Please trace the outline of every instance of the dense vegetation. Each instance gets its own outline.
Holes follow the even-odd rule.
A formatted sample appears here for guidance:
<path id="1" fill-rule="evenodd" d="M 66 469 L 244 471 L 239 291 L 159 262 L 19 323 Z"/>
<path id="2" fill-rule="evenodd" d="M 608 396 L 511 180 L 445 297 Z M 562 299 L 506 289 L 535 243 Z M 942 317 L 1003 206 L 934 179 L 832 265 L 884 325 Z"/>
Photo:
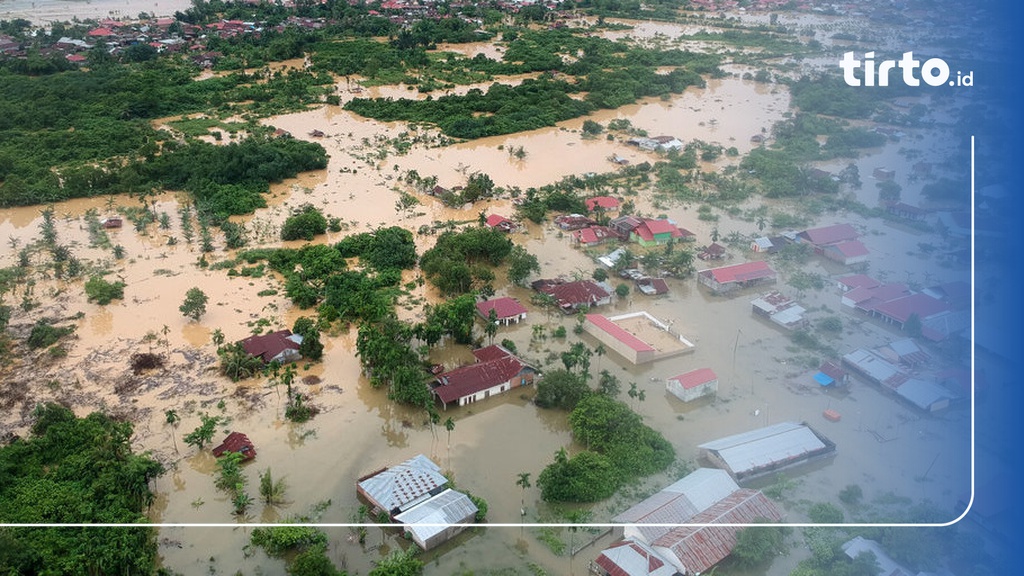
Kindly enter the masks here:
<path id="1" fill-rule="evenodd" d="M 148 482 L 162 472 L 161 465 L 147 457 L 133 454 L 131 448 L 132 424 L 114 420 L 100 413 L 94 413 L 85 418 L 76 418 L 70 409 L 52 404 L 37 408 L 30 436 L 0 448 L 0 522 L 25 523 L 135 523 L 147 521 L 144 512 L 153 499 Z M 155 571 L 156 553 L 155 531 L 147 528 L 124 529 L 118 528 L 0 528 L 0 574 L 151 574 Z"/>
<path id="2" fill-rule="evenodd" d="M 491 267 L 500 266 L 512 252 L 512 243 L 504 232 L 486 227 L 471 227 L 460 232 L 448 231 L 439 236 L 434 247 L 426 251 L 420 259 L 420 266 L 425 276 L 445 295 L 456 295 L 465 293 L 475 288 L 481 288 L 490 284 L 494 277 Z"/>
<path id="3" fill-rule="evenodd" d="M 355 99 L 346 104 L 346 109 L 383 121 L 403 120 L 433 123 L 449 136 L 470 139 L 535 129 L 587 114 L 600 108 L 616 108 L 646 97 L 679 93 L 689 86 L 704 84 L 700 74 L 718 74 L 719 57 L 676 50 L 656 51 L 564 30 L 538 31 L 523 30 L 510 42 L 501 62 L 479 55 L 470 59 L 452 55 L 431 60 L 426 54 L 360 41 L 333 46 L 317 55 L 319 66 L 343 74 L 362 73 L 372 78 L 382 76 L 393 82 L 416 80 L 407 76 L 415 69 L 427 69 L 430 78 L 455 79 L 463 82 L 489 80 L 491 75 L 543 72 L 538 79 L 530 79 L 517 86 L 494 84 L 485 92 L 474 88 L 464 95 L 422 100 Z M 657 66 L 677 66 L 667 74 L 656 74 Z M 584 93 L 582 101 L 569 96 L 577 93 Z M 553 73 L 569 76 L 570 81 L 557 77 Z"/>
<path id="4" fill-rule="evenodd" d="M 642 423 L 640 416 L 624 403 L 614 399 L 611 394 L 593 392 L 583 382 L 583 378 L 569 371 L 554 370 L 538 384 L 538 399 L 543 397 L 548 404 L 563 407 L 573 406 L 569 419 L 575 440 L 587 448 L 570 458 L 563 449 L 556 454 L 555 461 L 542 471 L 537 480 L 544 500 L 556 502 L 592 502 L 609 497 L 626 482 L 664 470 L 675 460 L 674 448 L 661 434 Z M 550 376 L 554 378 L 554 386 L 547 382 Z"/>

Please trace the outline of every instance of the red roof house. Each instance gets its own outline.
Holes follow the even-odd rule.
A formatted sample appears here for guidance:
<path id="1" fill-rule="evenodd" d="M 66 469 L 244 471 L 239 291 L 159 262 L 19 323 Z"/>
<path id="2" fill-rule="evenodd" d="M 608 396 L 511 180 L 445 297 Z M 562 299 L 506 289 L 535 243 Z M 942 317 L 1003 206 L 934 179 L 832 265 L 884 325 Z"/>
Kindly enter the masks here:
<path id="1" fill-rule="evenodd" d="M 231 432 L 221 444 L 213 448 L 212 452 L 214 456 L 218 458 L 228 452 L 233 452 L 241 454 L 244 460 L 249 460 L 256 457 L 256 451 L 254 445 L 245 434 L 235 432 Z"/>
<path id="2" fill-rule="evenodd" d="M 301 359 L 299 349 L 302 339 L 301 335 L 294 334 L 289 330 L 283 330 L 263 335 L 255 335 L 244 339 L 239 342 L 247 354 L 261 359 L 266 363 L 277 361 L 283 364 Z"/>
<path id="3" fill-rule="evenodd" d="M 585 203 L 587 210 L 592 212 L 598 209 L 600 209 L 606 212 L 618 210 L 620 203 L 618 199 L 608 196 L 597 196 L 585 200 Z"/>
<path id="4" fill-rule="evenodd" d="M 486 223 L 487 227 L 498 229 L 505 232 L 511 232 L 515 230 L 516 226 L 514 222 L 502 216 L 495 214 L 487 216 Z"/>
<path id="5" fill-rule="evenodd" d="M 718 387 L 718 376 L 709 368 L 701 368 L 667 379 L 666 390 L 685 402 L 689 402 L 703 396 L 717 393 Z"/>
<path id="6" fill-rule="evenodd" d="M 630 234 L 630 239 L 644 246 L 648 246 L 664 244 L 674 239 L 687 238 L 691 238 L 695 236 L 692 232 L 679 228 L 673 223 L 667 220 L 660 220 L 644 219 L 638 226 L 634 228 Z"/>
<path id="7" fill-rule="evenodd" d="M 568 314 L 584 306 L 592 308 L 596 306 L 608 304 L 611 300 L 610 294 L 598 284 L 589 280 L 566 282 L 559 280 L 539 280 L 531 284 L 533 288 L 539 292 L 550 295 L 555 300 L 558 307 Z"/>
<path id="8" fill-rule="evenodd" d="M 806 230 L 797 235 L 798 239 L 818 246 L 833 244 L 845 241 L 855 240 L 861 235 L 850 225 L 846 223 Z"/>
<path id="9" fill-rule="evenodd" d="M 740 288 L 763 283 L 775 283 L 777 274 L 763 261 L 753 261 L 744 263 L 711 269 L 702 270 L 698 272 L 698 282 L 707 287 L 717 294 L 729 292 Z"/>
<path id="10" fill-rule="evenodd" d="M 476 363 L 460 367 L 439 375 L 432 392 L 446 406 L 455 402 L 460 406 L 486 399 L 491 396 L 506 392 L 514 388 L 530 384 L 534 381 L 535 370 L 505 348 L 499 345 L 493 345 L 485 348 L 474 350 L 473 354 L 477 359 Z"/>
<path id="11" fill-rule="evenodd" d="M 590 226 L 582 229 L 572 231 L 570 235 L 573 243 L 588 246 L 596 246 L 610 240 L 615 240 L 619 238 L 611 229 L 605 226 Z"/>
<path id="12" fill-rule="evenodd" d="M 504 297 L 478 302 L 476 306 L 479 314 L 485 319 L 490 319 L 490 310 L 494 310 L 496 316 L 496 320 L 499 325 L 507 325 L 525 320 L 527 311 L 516 299 L 508 297 Z"/>

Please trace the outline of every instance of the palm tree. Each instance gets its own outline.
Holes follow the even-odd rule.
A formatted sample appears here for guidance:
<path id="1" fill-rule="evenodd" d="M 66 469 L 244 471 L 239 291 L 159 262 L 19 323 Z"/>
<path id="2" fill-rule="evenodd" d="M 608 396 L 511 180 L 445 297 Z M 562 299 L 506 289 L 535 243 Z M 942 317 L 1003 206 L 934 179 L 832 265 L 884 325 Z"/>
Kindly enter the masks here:
<path id="1" fill-rule="evenodd" d="M 530 473 L 526 472 L 519 473 L 516 481 L 516 485 L 522 488 L 523 492 L 521 502 L 521 515 L 525 516 L 525 491 L 531 487 L 530 478 Z"/>
<path id="2" fill-rule="evenodd" d="M 717 226 L 712 229 L 711 234 L 711 238 L 713 242 L 718 242 L 716 241 L 720 238 L 720 234 L 718 229 Z"/>
<path id="3" fill-rule="evenodd" d="M 607 351 L 603 344 L 599 344 L 594 350 L 594 354 L 598 357 L 598 369 L 600 369 L 600 364 L 601 358 L 605 355 Z"/>
<path id="4" fill-rule="evenodd" d="M 455 424 L 454 420 L 449 416 L 444 423 L 444 426 L 447 432 L 447 447 L 449 468 L 451 468 L 450 452 L 451 444 L 451 433 L 455 428 Z"/>
<path id="5" fill-rule="evenodd" d="M 766 226 L 767 226 L 767 222 L 765 216 L 761 215 L 762 216 L 759 216 L 756 223 L 758 228 L 759 232 L 763 231 Z"/>
<path id="6" fill-rule="evenodd" d="M 580 524 L 588 522 L 591 516 L 591 512 L 586 510 L 575 510 L 566 515 L 566 519 L 573 524 Z M 570 545 L 569 549 L 570 565 L 570 574 L 573 573 L 572 562 L 575 554 L 574 543 L 574 537 L 579 528 L 578 526 L 573 525 L 568 527 L 570 534 Z"/>
<path id="7" fill-rule="evenodd" d="M 169 425 L 175 430 L 180 422 L 180 417 L 174 409 L 169 409 L 165 411 L 165 423 Z M 176 453 L 178 453 L 178 449 L 176 443 L 176 439 L 174 434 L 172 431 L 172 440 Z"/>

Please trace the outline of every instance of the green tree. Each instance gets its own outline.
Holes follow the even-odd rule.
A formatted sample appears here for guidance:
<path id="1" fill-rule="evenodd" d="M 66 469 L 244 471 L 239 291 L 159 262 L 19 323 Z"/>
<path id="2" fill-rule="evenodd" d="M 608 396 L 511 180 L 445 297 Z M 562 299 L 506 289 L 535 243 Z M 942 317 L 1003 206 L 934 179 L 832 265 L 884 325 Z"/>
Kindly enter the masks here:
<path id="1" fill-rule="evenodd" d="M 38 523 L 115 523 L 132 524 L 149 522 L 145 513 L 153 499 L 150 484 L 163 470 L 161 465 L 147 456 L 133 454 L 132 448 L 133 424 L 96 412 L 80 419 L 68 408 L 54 404 L 44 404 L 36 407 L 30 432 L 17 441 L 0 446 L 0 522 L 21 524 Z M 0 573 L 13 574 L 154 574 L 157 562 L 156 530 L 140 526 L 135 528 L 0 528 Z"/>
<path id="2" fill-rule="evenodd" d="M 280 504 L 284 502 L 284 496 L 287 486 L 283 478 L 276 480 L 273 479 L 271 469 L 269 468 L 260 474 L 260 486 L 259 491 L 261 499 L 265 504 L 272 506 Z"/>
<path id="3" fill-rule="evenodd" d="M 292 329 L 293 333 L 302 336 L 302 342 L 299 347 L 299 352 L 303 358 L 313 361 L 319 361 L 322 357 L 324 347 L 320 340 L 320 333 L 315 320 L 304 316 L 296 319 Z"/>
<path id="4" fill-rule="evenodd" d="M 211 442 L 216 431 L 216 427 L 221 421 L 220 417 L 216 416 L 210 416 L 204 413 L 200 414 L 201 424 L 195 429 L 184 437 L 185 444 L 201 449 L 207 444 Z"/>
<path id="5" fill-rule="evenodd" d="M 208 301 L 208 297 L 199 287 L 192 287 L 186 293 L 183 304 L 179 307 L 179 311 L 186 317 L 190 318 L 194 321 L 198 321 L 206 312 L 206 305 Z"/>
<path id="6" fill-rule="evenodd" d="M 488 313 L 488 316 L 485 325 L 485 334 L 487 335 L 489 343 L 493 343 L 493 340 L 498 331 L 498 320 L 496 311 L 492 308 Z"/>
<path id="7" fill-rule="evenodd" d="M 535 398 L 535 403 L 542 408 L 560 408 L 566 410 L 572 410 L 580 400 L 586 396 L 590 391 L 582 377 L 567 370 L 557 369 L 546 372 L 543 378 L 538 381 L 536 385 L 537 392 Z"/>
<path id="8" fill-rule="evenodd" d="M 736 544 L 731 554 L 739 566 L 747 568 L 765 564 L 769 562 L 778 555 L 786 553 L 787 549 L 785 545 L 785 530 L 780 527 L 769 527 L 751 526 L 739 530 L 736 535 Z M 764 523 L 765 519 L 756 519 L 754 523 Z"/>
<path id="9" fill-rule="evenodd" d="M 625 283 L 621 283 L 616 286 L 615 291 L 616 295 L 620 298 L 625 298 L 629 295 L 630 291 L 630 287 Z"/>
<path id="10" fill-rule="evenodd" d="M 422 561 L 416 558 L 414 549 L 404 551 L 395 551 L 379 561 L 374 568 L 370 570 L 369 576 L 420 576 L 423 572 L 424 565 Z"/>
<path id="11" fill-rule="evenodd" d="M 517 475 L 516 485 L 522 488 L 521 509 L 521 513 L 525 514 L 525 491 L 531 487 L 530 478 L 530 473 L 526 472 L 522 472 Z"/>
<path id="12" fill-rule="evenodd" d="M 508 257 L 509 266 L 508 273 L 508 279 L 514 284 L 522 286 L 531 273 L 539 273 L 541 269 L 537 258 L 521 246 L 516 245 L 512 249 Z"/>
<path id="13" fill-rule="evenodd" d="M 832 504 L 819 502 L 812 505 L 808 511 L 808 516 L 812 523 L 821 524 L 837 524 L 843 522 L 843 512 L 838 508 Z"/>
<path id="14" fill-rule="evenodd" d="M 310 241 L 317 235 L 326 233 L 328 223 L 327 219 L 321 211 L 313 205 L 305 204 L 294 211 L 286 220 L 281 229 L 281 237 L 284 241 L 303 239 Z"/>
<path id="15" fill-rule="evenodd" d="M 123 299 L 126 284 L 123 282 L 109 282 L 98 276 L 93 276 L 85 282 L 84 287 L 86 293 L 88 297 L 88 301 L 94 301 L 98 304 L 103 305 L 109 304 L 113 299 Z"/>

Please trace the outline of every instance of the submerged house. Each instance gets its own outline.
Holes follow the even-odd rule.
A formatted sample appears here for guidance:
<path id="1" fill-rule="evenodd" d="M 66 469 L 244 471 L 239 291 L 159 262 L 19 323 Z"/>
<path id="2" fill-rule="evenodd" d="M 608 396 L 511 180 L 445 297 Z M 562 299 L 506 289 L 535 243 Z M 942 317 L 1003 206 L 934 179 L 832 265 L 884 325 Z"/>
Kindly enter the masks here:
<path id="1" fill-rule="evenodd" d="M 297 361 L 302 358 L 299 349 L 303 339 L 301 335 L 295 334 L 286 329 L 262 335 L 255 335 L 244 339 L 239 342 L 248 355 L 260 358 L 266 364 L 276 361 L 282 364 Z"/>
<path id="2" fill-rule="evenodd" d="M 222 443 L 212 449 L 214 457 L 219 458 L 226 453 L 232 452 L 241 454 L 243 461 L 250 460 L 256 457 L 256 450 L 254 445 L 246 435 L 238 432 L 231 432 Z"/>
<path id="3" fill-rule="evenodd" d="M 778 291 L 773 291 L 762 295 L 751 302 L 753 313 L 789 330 L 795 330 L 806 327 L 809 323 L 804 316 L 806 309 Z"/>
<path id="4" fill-rule="evenodd" d="M 703 573 L 728 556 L 735 546 L 740 525 L 761 521 L 778 522 L 783 518 L 777 507 L 759 491 L 740 488 L 724 470 L 699 468 L 690 474 L 616 516 L 611 521 L 627 526 L 613 528 L 613 534 L 622 539 L 601 553 L 591 566 L 592 573 L 609 576 L 636 575 L 676 576 Z"/>
<path id="5" fill-rule="evenodd" d="M 714 371 L 709 368 L 700 368 L 669 378 L 666 383 L 666 390 L 684 402 L 692 401 L 704 396 L 717 394 L 718 389 L 718 378 Z"/>
<path id="6" fill-rule="evenodd" d="M 466 524 L 473 523 L 478 509 L 466 495 L 450 488 L 449 481 L 440 471 L 440 467 L 421 453 L 400 464 L 375 471 L 357 479 L 357 494 L 370 504 L 374 513 L 385 512 L 394 522 L 400 522 L 416 543 L 425 550 L 431 549 L 462 531 Z"/>
<path id="7" fill-rule="evenodd" d="M 556 279 L 554 280 L 538 280 L 531 284 L 534 290 L 551 296 L 562 311 L 567 314 L 585 306 L 590 308 L 611 303 L 611 294 L 597 283 L 589 280 L 567 281 Z"/>
<path id="8" fill-rule="evenodd" d="M 701 457 L 724 469 L 738 482 L 752 479 L 816 459 L 834 455 L 836 447 L 833 442 L 804 423 L 785 422 L 726 437 L 699 445 Z"/>
<path id="9" fill-rule="evenodd" d="M 473 354 L 476 358 L 476 363 L 460 367 L 437 376 L 432 392 L 442 403 L 445 408 L 450 404 L 461 406 L 483 400 L 493 395 L 501 394 L 515 388 L 531 384 L 535 381 L 536 370 L 501 345 L 492 345 L 485 348 L 474 350 Z"/>
<path id="10" fill-rule="evenodd" d="M 695 235 L 687 230 L 679 228 L 671 221 L 664 219 L 657 220 L 649 219 L 643 219 L 640 224 L 631 230 L 629 236 L 630 240 L 636 242 L 645 247 L 666 244 L 676 239 L 692 239 Z"/>
<path id="11" fill-rule="evenodd" d="M 815 253 L 844 265 L 860 264 L 867 261 L 869 251 L 858 239 L 860 235 L 851 225 L 845 223 L 805 230 L 797 235 L 798 242 L 807 243 L 813 246 Z"/>
<path id="12" fill-rule="evenodd" d="M 753 261 L 744 263 L 699 271 L 697 277 L 699 284 L 704 285 L 716 294 L 722 294 L 746 287 L 755 285 L 775 282 L 777 278 L 775 271 L 769 267 L 765 261 Z"/>

